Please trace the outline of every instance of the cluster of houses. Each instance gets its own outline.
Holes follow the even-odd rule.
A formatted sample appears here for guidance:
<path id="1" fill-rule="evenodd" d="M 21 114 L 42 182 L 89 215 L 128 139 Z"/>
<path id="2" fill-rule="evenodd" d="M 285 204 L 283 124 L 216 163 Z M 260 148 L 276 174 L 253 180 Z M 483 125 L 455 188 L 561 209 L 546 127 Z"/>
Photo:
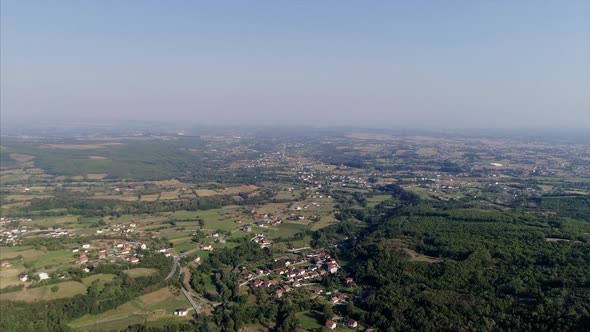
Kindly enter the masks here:
<path id="1" fill-rule="evenodd" d="M 277 215 L 271 216 L 267 214 L 258 213 L 254 213 L 253 216 L 254 221 L 256 225 L 271 225 L 273 226 L 278 225 L 282 223 L 282 217 Z"/>
<path id="2" fill-rule="evenodd" d="M 4 243 L 12 245 L 20 244 L 22 234 L 28 232 L 29 230 L 28 226 L 24 225 L 19 225 L 20 222 L 32 221 L 32 219 L 26 218 L 20 218 L 0 217 L 0 243 Z"/>
<path id="3" fill-rule="evenodd" d="M 357 328 L 358 324 L 359 323 L 355 320 L 351 319 L 347 320 L 347 321 L 345 325 L 350 328 Z M 337 323 L 333 320 L 328 320 L 325 325 L 330 329 L 334 329 L 337 327 Z"/>
<path id="4" fill-rule="evenodd" d="M 44 235 L 44 237 L 58 238 L 59 237 L 71 235 L 75 235 L 74 234 L 70 234 L 70 232 L 66 230 L 62 230 L 61 228 L 58 228 L 51 231 L 51 232 Z"/>
<path id="5" fill-rule="evenodd" d="M 109 226 L 111 227 L 96 230 L 97 235 L 98 234 L 105 234 L 105 232 L 110 232 L 111 234 L 115 233 L 120 234 L 131 233 L 135 232 L 137 225 L 134 223 L 126 224 L 120 223 L 118 223 L 114 225 Z"/>
<path id="6" fill-rule="evenodd" d="M 295 288 L 306 286 L 306 281 L 316 279 L 329 274 L 333 274 L 338 272 L 339 266 L 336 260 L 326 253 L 309 254 L 307 258 L 292 262 L 289 260 L 285 261 L 284 267 L 280 267 L 273 270 L 268 270 L 256 269 L 255 274 L 247 271 L 243 275 L 244 279 L 253 287 L 274 288 L 272 287 L 280 286 L 275 290 L 274 294 L 278 299 Z M 334 304 L 346 303 L 346 294 L 342 294 L 329 300 Z M 269 276 L 281 277 L 279 279 L 273 279 L 263 280 L 263 278 Z M 347 278 L 347 284 L 353 284 L 354 282 L 352 278 Z M 306 268 L 298 267 L 298 265 L 303 265 L 308 264 Z"/>
<path id="7" fill-rule="evenodd" d="M 263 233 L 259 233 L 251 240 L 259 244 L 260 247 L 263 248 L 269 247 L 273 244 L 272 243 L 270 240 L 266 239 L 264 234 Z"/>
<path id="8" fill-rule="evenodd" d="M 213 249 L 212 245 L 207 243 L 200 243 L 198 246 L 199 250 L 208 251 L 212 251 Z"/>
<path id="9" fill-rule="evenodd" d="M 40 272 L 37 274 L 40 281 L 46 280 L 51 278 L 47 272 Z M 28 274 L 23 272 L 18 275 L 18 277 L 21 282 L 25 282 L 30 279 Z M 63 278 L 63 275 L 62 276 Z"/>
<path id="10" fill-rule="evenodd" d="M 110 250 L 105 247 L 97 248 L 96 257 L 99 260 L 107 259 L 108 257 L 121 259 L 129 262 L 132 264 L 139 264 L 142 254 L 135 252 L 139 248 L 143 250 L 147 249 L 147 244 L 136 241 L 134 242 L 127 242 L 113 243 L 113 247 Z M 82 245 L 82 251 L 79 255 L 77 263 L 82 265 L 88 263 L 90 259 L 89 254 L 92 250 L 91 244 L 87 243 Z M 72 252 L 77 253 L 81 251 L 79 247 L 72 248 Z M 96 267 L 100 263 L 96 262 L 92 265 Z"/>

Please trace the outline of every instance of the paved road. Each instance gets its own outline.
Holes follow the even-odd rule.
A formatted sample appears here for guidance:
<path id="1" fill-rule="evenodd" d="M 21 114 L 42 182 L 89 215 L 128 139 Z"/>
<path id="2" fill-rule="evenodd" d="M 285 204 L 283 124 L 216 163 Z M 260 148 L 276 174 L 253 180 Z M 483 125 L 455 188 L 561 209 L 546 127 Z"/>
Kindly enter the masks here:
<path id="1" fill-rule="evenodd" d="M 198 250 L 197 248 L 190 250 L 173 257 L 174 263 L 171 271 L 167 277 L 166 277 L 165 281 L 169 280 L 176 272 L 176 271 L 180 269 L 180 260 L 190 254 Z M 182 291 L 184 295 L 187 299 L 199 317 L 201 314 L 200 307 L 194 300 L 189 292 L 185 289 L 185 285 L 182 283 Z"/>
<path id="2" fill-rule="evenodd" d="M 201 314 L 200 307 L 194 300 L 191 295 L 184 287 L 184 284 L 182 290 L 185 296 L 190 303 L 193 308 L 197 314 L 197 316 L 200 316 Z"/>
<path id="3" fill-rule="evenodd" d="M 173 257 L 174 263 L 171 271 L 167 277 L 166 276 L 165 281 L 169 280 L 176 272 L 180 265 L 179 263 L 182 258 L 198 250 L 197 248 L 190 250 Z"/>

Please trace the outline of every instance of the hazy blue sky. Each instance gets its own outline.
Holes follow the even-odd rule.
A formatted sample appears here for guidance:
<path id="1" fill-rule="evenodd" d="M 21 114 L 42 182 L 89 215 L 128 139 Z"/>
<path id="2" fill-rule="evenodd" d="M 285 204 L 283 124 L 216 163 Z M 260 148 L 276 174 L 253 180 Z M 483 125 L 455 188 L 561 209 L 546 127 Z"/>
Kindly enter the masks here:
<path id="1" fill-rule="evenodd" d="M 5 124 L 22 119 L 79 120 L 98 119 L 127 121 L 131 119 L 180 121 L 184 123 L 227 123 L 299 125 L 347 125 L 393 127 L 590 127 L 590 1 L 410 1 L 107 1 L 45 1 L 1 0 L 1 115 Z"/>

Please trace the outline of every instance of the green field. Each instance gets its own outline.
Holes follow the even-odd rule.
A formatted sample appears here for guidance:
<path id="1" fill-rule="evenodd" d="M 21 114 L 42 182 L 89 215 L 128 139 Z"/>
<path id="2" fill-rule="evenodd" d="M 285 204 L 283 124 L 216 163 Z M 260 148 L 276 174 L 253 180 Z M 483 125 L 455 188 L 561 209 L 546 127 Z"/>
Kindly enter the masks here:
<path id="1" fill-rule="evenodd" d="M 306 311 L 304 312 L 298 313 L 296 316 L 299 321 L 300 327 L 307 330 L 312 329 L 320 328 L 324 325 L 320 323 L 323 318 L 322 313 L 315 311 Z"/>
<path id="2" fill-rule="evenodd" d="M 87 289 L 85 285 L 79 282 L 71 281 L 67 281 L 65 282 L 33 288 L 4 294 L 0 294 L 0 299 L 5 300 L 32 302 L 44 300 L 50 300 L 71 297 L 80 294 L 84 294 Z M 54 293 L 51 289 L 58 286 L 58 290 Z"/>
<path id="3" fill-rule="evenodd" d="M 36 257 L 32 257 L 24 256 L 24 265 L 31 265 L 38 269 L 52 269 L 59 266 L 63 266 L 67 265 L 76 261 L 76 255 L 69 250 L 48 251 Z"/>
<path id="4" fill-rule="evenodd" d="M 136 268 L 132 269 L 126 270 L 124 272 L 130 276 L 128 277 L 135 278 L 141 277 L 143 276 L 147 276 L 157 272 L 157 270 L 152 268 Z"/>
<path id="5" fill-rule="evenodd" d="M 88 286 L 94 282 L 94 281 L 99 280 L 103 282 L 107 282 L 112 280 L 117 276 L 113 274 L 96 274 L 98 275 L 94 275 L 86 277 L 82 279 L 82 283 L 87 286 Z"/>
<path id="6" fill-rule="evenodd" d="M 69 326 L 79 331 L 98 330 L 104 331 L 116 329 L 125 329 L 128 325 L 135 324 L 142 324 L 146 322 L 153 326 L 157 321 L 164 320 L 170 322 L 186 321 L 190 319 L 190 315 L 186 317 L 178 317 L 173 315 L 175 310 L 182 307 L 190 307 L 190 305 L 184 296 L 178 290 L 174 293 L 167 287 L 141 296 L 137 299 L 128 302 L 115 309 L 96 315 L 86 315 L 71 322 Z"/>
<path id="7" fill-rule="evenodd" d="M 392 198 L 391 195 L 375 195 L 371 197 L 368 197 L 367 200 L 368 206 L 372 207 L 388 199 Z"/>

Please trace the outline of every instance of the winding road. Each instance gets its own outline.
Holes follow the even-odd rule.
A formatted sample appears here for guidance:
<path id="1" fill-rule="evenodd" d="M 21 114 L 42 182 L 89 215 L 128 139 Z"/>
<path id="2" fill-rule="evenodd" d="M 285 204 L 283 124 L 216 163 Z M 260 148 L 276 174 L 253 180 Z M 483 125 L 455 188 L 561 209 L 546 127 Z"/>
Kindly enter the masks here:
<path id="1" fill-rule="evenodd" d="M 180 260 L 188 255 L 189 255 L 198 250 L 197 248 L 190 250 L 173 257 L 174 263 L 172 269 L 169 274 L 164 280 L 167 281 L 175 274 L 177 270 L 180 270 Z M 188 290 L 186 289 L 184 284 L 182 283 L 182 291 L 184 295 L 187 299 L 197 314 L 197 316 L 201 316 L 200 306 L 195 301 Z"/>
<path id="2" fill-rule="evenodd" d="M 175 274 L 177 269 L 179 269 L 180 265 L 179 263 L 182 258 L 198 250 L 197 248 L 190 250 L 182 253 L 179 255 L 173 257 L 174 263 L 171 271 L 169 274 L 165 279 L 165 281 L 167 281 Z"/>

